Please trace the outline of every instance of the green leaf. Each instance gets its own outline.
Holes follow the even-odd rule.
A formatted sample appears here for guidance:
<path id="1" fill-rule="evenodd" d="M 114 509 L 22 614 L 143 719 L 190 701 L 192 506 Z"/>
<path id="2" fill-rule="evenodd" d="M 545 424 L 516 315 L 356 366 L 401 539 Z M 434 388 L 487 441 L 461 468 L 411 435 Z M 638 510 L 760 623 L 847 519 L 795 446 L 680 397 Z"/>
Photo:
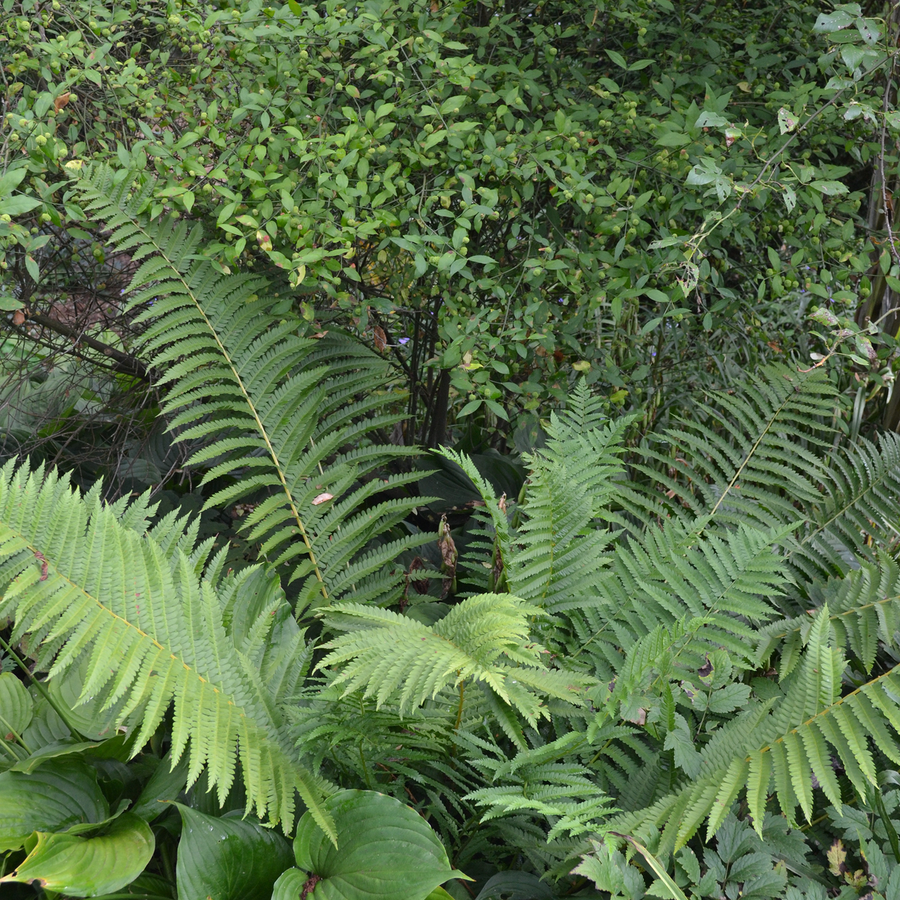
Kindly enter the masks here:
<path id="1" fill-rule="evenodd" d="M 690 171 L 686 179 L 685 183 L 689 185 L 704 185 L 715 181 L 721 175 L 721 171 L 717 166 L 713 165 L 709 168 L 699 165 L 694 165 Z"/>
<path id="2" fill-rule="evenodd" d="M 21 681 L 11 672 L 5 672 L 0 675 L 0 739 L 14 741 L 21 737 L 23 733 L 30 723 L 33 715 L 33 703 L 31 698 Z"/>
<path id="3" fill-rule="evenodd" d="M 464 95 L 455 95 L 444 100 L 440 107 L 440 111 L 442 115 L 454 112 L 466 105 L 468 98 Z"/>
<path id="4" fill-rule="evenodd" d="M 150 822 L 167 810 L 167 801 L 174 801 L 185 788 L 188 772 L 188 760 L 184 756 L 174 768 L 170 768 L 171 752 L 159 764 L 153 774 L 144 786 L 139 797 L 131 811 Z"/>
<path id="5" fill-rule="evenodd" d="M 721 127 L 729 124 L 728 119 L 717 113 L 709 111 L 703 111 L 694 124 L 696 128 L 707 127 Z"/>
<path id="6" fill-rule="evenodd" d="M 650 867 L 668 891 L 668 895 L 658 895 L 661 896 L 667 896 L 675 900 L 688 900 L 675 882 L 668 874 L 664 866 L 647 848 L 630 836 L 620 835 L 616 835 L 626 839 L 644 858 Z"/>
<path id="7" fill-rule="evenodd" d="M 298 900 L 302 895 L 304 889 L 310 879 L 306 874 L 295 868 L 292 868 L 287 870 L 279 877 L 274 886 L 273 891 L 271 896 L 271 900 Z"/>
<path id="8" fill-rule="evenodd" d="M 502 871 L 491 877 L 477 896 L 476 900 L 526 900 L 554 900 L 557 896 L 547 883 L 543 882 L 533 874 L 519 871 Z"/>
<path id="9" fill-rule="evenodd" d="M 685 134 L 677 132 L 669 132 L 664 134 L 657 140 L 657 144 L 664 147 L 675 147 L 682 146 L 691 142 L 691 138 Z"/>
<path id="10" fill-rule="evenodd" d="M 849 189 L 845 185 L 840 182 L 834 181 L 817 181 L 810 182 L 810 187 L 826 195 L 836 195 L 848 193 Z"/>
<path id="11" fill-rule="evenodd" d="M 0 883 L 38 881 L 45 890 L 90 897 L 116 891 L 127 885 L 141 873 L 152 857 L 155 846 L 154 834 L 143 820 L 132 814 L 126 813 L 113 821 L 100 835 L 88 837 L 71 834 L 50 834 L 38 832 L 37 843 L 26 858 L 12 874 L 0 879 Z"/>
<path id="12" fill-rule="evenodd" d="M 50 680 L 48 684 L 48 693 L 64 716 L 69 727 L 85 738 L 92 741 L 105 740 L 116 734 L 116 718 L 123 704 L 121 702 L 111 709 L 103 710 L 101 701 L 88 699 L 84 703 L 79 703 L 83 680 L 82 673 L 83 667 L 69 671 L 64 678 Z"/>
<path id="13" fill-rule="evenodd" d="M 24 178 L 28 171 L 26 167 L 19 167 L 19 168 L 7 170 L 0 178 L 0 198 L 4 197 L 17 188 Z"/>
<path id="14" fill-rule="evenodd" d="M 371 791 L 346 790 L 334 795 L 324 804 L 336 822 L 339 850 L 307 813 L 299 821 L 294 847 L 297 866 L 303 875 L 298 876 L 297 870 L 290 870 L 277 882 L 273 900 L 291 895 L 286 891 L 313 882 L 316 900 L 423 900 L 438 886 L 452 878 L 465 878 L 464 874 L 451 868 L 444 848 L 430 827 L 417 813 L 394 798 Z"/>
<path id="15" fill-rule="evenodd" d="M 109 816 L 108 804 L 98 786 L 95 773 L 83 760 L 71 758 L 58 761 L 33 773 L 3 772 L 0 776 L 0 851 L 21 848 L 33 832 L 63 831 L 75 825 L 102 821 Z"/>
<path id="16" fill-rule="evenodd" d="M 783 197 L 787 211 L 790 214 L 796 206 L 796 192 L 790 187 L 785 185 L 783 192 Z"/>
<path id="17" fill-rule="evenodd" d="M 819 15 L 813 27 L 814 32 L 819 33 L 826 33 L 844 29 L 854 22 L 853 18 L 846 10 L 838 10 L 833 13 L 823 13 Z"/>
<path id="18" fill-rule="evenodd" d="M 18 216 L 27 212 L 42 204 L 39 199 L 22 195 L 18 195 L 12 197 L 0 198 L 0 215 Z"/>
<path id="19" fill-rule="evenodd" d="M 780 107 L 777 115 L 780 133 L 785 134 L 793 131 L 796 127 L 798 123 L 796 116 L 784 107 Z"/>
<path id="20" fill-rule="evenodd" d="M 178 849 L 176 872 L 178 896 L 184 898 L 205 898 L 209 900 L 269 900 L 276 878 L 292 863 L 290 845 L 281 835 L 254 822 L 225 817 L 213 817 L 177 803 L 184 825 Z"/>

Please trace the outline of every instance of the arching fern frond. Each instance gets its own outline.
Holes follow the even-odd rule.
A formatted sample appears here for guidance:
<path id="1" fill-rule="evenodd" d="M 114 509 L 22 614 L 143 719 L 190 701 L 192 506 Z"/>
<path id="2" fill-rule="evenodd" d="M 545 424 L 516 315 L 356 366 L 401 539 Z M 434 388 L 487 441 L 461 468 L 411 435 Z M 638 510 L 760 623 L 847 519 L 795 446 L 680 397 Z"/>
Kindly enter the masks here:
<path id="1" fill-rule="evenodd" d="M 628 681 L 634 688 L 640 667 L 632 657 L 632 647 L 647 635 L 674 628 L 672 634 L 661 639 L 669 651 L 656 647 L 647 655 L 661 665 L 670 653 L 677 657 L 678 668 L 690 672 L 702 667 L 705 655 L 721 647 L 749 666 L 757 626 L 777 615 L 772 600 L 785 590 L 790 578 L 781 553 L 774 549 L 788 538 L 793 528 L 763 530 L 745 526 L 717 535 L 703 533 L 708 520 L 703 518 L 691 526 L 669 521 L 662 528 L 647 530 L 643 542 L 633 539 L 620 546 L 600 587 L 606 601 L 602 609 L 585 609 L 583 621 L 597 626 L 591 643 L 596 661 L 605 660 L 613 669 L 632 672 Z M 627 661 L 622 665 L 623 650 Z"/>
<path id="2" fill-rule="evenodd" d="M 162 404 L 181 440 L 199 443 L 188 464 L 209 466 L 203 482 L 224 479 L 228 483 L 208 499 L 208 506 L 223 506 L 251 496 L 262 498 L 243 526 L 269 560 L 290 566 L 292 579 L 301 579 L 297 608 L 324 605 L 338 598 L 362 600 L 377 594 L 385 600 L 400 574 L 391 575 L 398 552 L 422 542 L 420 536 L 405 536 L 378 547 L 373 541 L 396 525 L 414 507 L 414 501 L 378 502 L 378 493 L 417 480 L 418 474 L 399 474 L 363 484 L 366 474 L 411 450 L 373 443 L 371 434 L 391 426 L 403 416 L 384 411 L 391 398 L 382 388 L 388 375 L 387 362 L 337 333 L 305 337 L 305 323 L 293 316 L 269 314 L 265 280 L 247 275 L 224 275 L 198 253 L 202 232 L 174 222 L 150 223 L 141 218 L 147 189 L 132 194 L 131 178 L 115 181 L 109 169 L 98 167 L 75 181 L 87 209 L 110 227 L 110 243 L 144 260 L 131 282 L 132 308 L 146 327 L 140 353 L 166 389 Z"/>
<path id="3" fill-rule="evenodd" d="M 647 483 L 623 494 L 623 503 L 642 525 L 651 516 L 659 516 L 663 498 L 657 486 L 665 487 L 674 502 L 665 504 L 666 515 L 681 517 L 713 516 L 725 524 L 755 524 L 765 529 L 796 520 L 795 501 L 814 502 L 818 497 L 818 482 L 827 467 L 822 450 L 829 445 L 835 389 L 819 370 L 804 374 L 774 365 L 747 379 L 739 391 L 714 393 L 710 403 L 698 403 L 693 409 L 693 417 L 659 436 L 671 449 L 668 455 L 655 448 L 641 451 L 647 463 L 637 462 L 634 468 L 645 476 Z"/>
<path id="4" fill-rule="evenodd" d="M 900 568 L 895 561 L 882 552 L 872 562 L 864 561 L 859 568 L 842 579 L 833 579 L 823 585 L 813 584 L 810 599 L 816 609 L 827 606 L 837 648 L 853 654 L 862 664 L 867 673 L 872 671 L 880 644 L 897 650 L 900 631 Z M 759 629 L 756 660 L 762 667 L 777 651 L 779 676 L 784 679 L 792 672 L 800 660 L 805 638 L 815 619 L 808 612 L 799 616 L 782 619 Z"/>
<path id="5" fill-rule="evenodd" d="M 817 614 L 808 633 L 800 665 L 782 684 L 783 698 L 774 703 L 756 704 L 719 732 L 701 751 L 701 775 L 646 809 L 623 816 L 615 824 L 617 830 L 640 834 L 648 828 L 663 828 L 663 846 L 682 847 L 708 818 L 707 836 L 714 833 L 736 799 L 744 794 L 756 827 L 761 828 L 769 794 L 773 792 L 785 817 L 793 824 L 798 805 L 807 819 L 812 816 L 813 792 L 820 789 L 838 810 L 845 799 L 833 767 L 836 759 L 857 794 L 865 797 L 871 785 L 877 784 L 876 751 L 896 765 L 900 760 L 897 738 L 900 727 L 900 665 L 843 695 L 841 677 L 846 662 L 834 644 L 827 605 Z"/>
<path id="6" fill-rule="evenodd" d="M 283 668 L 302 670 L 304 647 L 278 582 L 262 591 L 253 609 L 246 580 L 219 586 L 197 572 L 200 560 L 187 552 L 192 530 L 177 519 L 167 519 L 149 532 L 141 532 L 148 506 L 102 505 L 97 491 L 84 499 L 63 479 L 9 463 L 0 472 L 0 618 L 14 619 L 12 641 L 39 642 L 37 666 L 56 680 L 79 668 L 82 681 L 81 695 L 107 708 L 118 704 L 118 721 L 133 721 L 132 753 L 138 753 L 172 709 L 172 762 L 187 755 L 190 783 L 205 769 L 209 784 L 216 786 L 221 803 L 231 788 L 239 761 L 250 809 L 292 830 L 297 791 L 323 828 L 335 837 L 329 817 L 321 804 L 325 783 L 302 767 L 289 730 L 278 707 L 292 678 Z M 228 612 L 230 595 L 239 599 Z"/>
<path id="7" fill-rule="evenodd" d="M 666 516 L 691 519 L 691 515 L 709 515 L 717 528 L 749 523 L 765 528 L 807 520 L 785 547 L 786 559 L 796 578 L 808 581 L 843 574 L 855 565 L 854 559 L 870 557 L 875 546 L 894 553 L 900 544 L 900 502 L 900 437 L 893 434 L 880 435 L 877 446 L 863 439 L 854 445 L 837 445 L 830 421 L 836 392 L 821 371 L 795 373 L 783 367 L 771 367 L 751 379 L 738 392 L 714 394 L 709 403 L 696 405 L 693 418 L 661 436 L 671 449 L 667 455 L 658 450 L 641 450 L 644 461 L 634 466 L 646 479 L 646 484 L 626 486 L 621 497 L 639 530 L 664 510 Z"/>
<path id="8" fill-rule="evenodd" d="M 900 434 L 880 434 L 877 445 L 863 439 L 854 445 L 840 447 L 828 456 L 827 470 L 821 477 L 821 493 L 805 506 L 810 519 L 806 528 L 798 533 L 796 544 L 789 549 L 789 561 L 807 580 L 847 572 L 861 560 L 872 558 L 879 549 L 896 556 L 900 542 Z"/>
<path id="9" fill-rule="evenodd" d="M 543 698 L 550 696 L 581 703 L 589 680 L 547 668 L 540 662 L 544 649 L 530 637 L 530 620 L 534 612 L 520 599 L 507 594 L 484 594 L 471 597 L 454 606 L 444 618 L 429 626 L 392 611 L 352 604 L 335 605 L 324 617 L 329 627 L 347 632 L 323 646 L 330 651 L 318 666 L 338 671 L 330 682 L 345 695 L 361 689 L 365 698 L 374 696 L 379 706 L 390 701 L 397 703 L 401 715 L 451 687 L 463 691 L 465 682 L 481 683 L 489 694 L 524 717 L 530 725 L 549 716 Z"/>

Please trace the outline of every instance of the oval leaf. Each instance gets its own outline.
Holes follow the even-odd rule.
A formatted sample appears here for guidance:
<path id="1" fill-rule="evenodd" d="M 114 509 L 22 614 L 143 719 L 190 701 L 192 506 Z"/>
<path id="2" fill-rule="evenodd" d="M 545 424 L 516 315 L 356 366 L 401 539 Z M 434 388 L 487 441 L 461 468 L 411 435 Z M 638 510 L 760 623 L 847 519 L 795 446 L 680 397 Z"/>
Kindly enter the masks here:
<path id="1" fill-rule="evenodd" d="M 45 889 L 85 897 L 91 897 L 119 890 L 137 878 L 149 862 L 153 854 L 155 841 L 152 831 L 142 819 L 127 812 L 112 822 L 102 834 L 89 837 L 67 834 L 38 833 L 36 845 L 15 872 L 4 878 L 0 878 L 0 882 L 29 882 L 37 880 Z"/>
<path id="2" fill-rule="evenodd" d="M 131 811 L 150 823 L 169 808 L 167 804 L 175 799 L 185 788 L 188 772 L 188 760 L 185 755 L 173 769 L 171 766 L 171 752 L 159 762 L 153 774 L 144 786 Z"/>
<path id="3" fill-rule="evenodd" d="M 324 804 L 334 819 L 338 835 L 337 849 L 308 813 L 300 819 L 294 843 L 296 863 L 305 876 L 300 883 L 300 888 L 314 889 L 315 900 L 393 900 L 399 896 L 410 900 L 424 900 L 435 888 L 453 877 L 467 877 L 450 867 L 446 851 L 431 828 L 417 813 L 394 798 L 372 791 L 347 790 L 334 795 Z M 297 881 L 296 876 L 287 874 L 278 889 L 284 891 L 288 879 L 292 888 Z"/>
<path id="4" fill-rule="evenodd" d="M 101 741 L 112 737 L 117 734 L 116 723 L 119 713 L 124 704 L 124 699 L 120 700 L 112 709 L 104 709 L 100 699 L 88 698 L 82 702 L 81 695 L 83 680 L 83 666 L 69 670 L 64 678 L 51 679 L 47 686 L 49 695 L 56 703 L 57 708 L 61 710 L 69 726 L 89 741 Z"/>
<path id="5" fill-rule="evenodd" d="M 178 896 L 184 898 L 203 898 L 207 900 L 269 900 L 276 878 L 292 864 L 290 845 L 281 835 L 254 822 L 234 818 L 210 816 L 177 803 L 183 822 L 183 830 L 179 843 L 176 874 Z"/>
<path id="6" fill-rule="evenodd" d="M 849 189 L 843 183 L 835 181 L 817 181 L 811 182 L 810 187 L 826 195 L 838 195 L 848 193 Z"/>
<path id="7" fill-rule="evenodd" d="M 485 884 L 475 900 L 522 900 L 555 900 L 556 895 L 549 885 L 541 881 L 534 874 L 518 871 L 504 871 L 492 876 Z"/>
<path id="8" fill-rule="evenodd" d="M 31 698 L 21 681 L 11 672 L 0 673 L 0 738 L 7 742 L 17 741 L 31 722 L 33 715 L 33 703 Z"/>
<path id="9" fill-rule="evenodd" d="M 274 886 L 271 900 L 296 900 L 301 897 L 308 880 L 308 875 L 296 868 L 292 868 L 287 870 L 279 877 Z"/>
<path id="10" fill-rule="evenodd" d="M 95 771 L 80 759 L 55 760 L 52 766 L 29 774 L 7 772 L 0 774 L 0 851 L 20 848 L 34 831 L 59 832 L 78 824 L 104 821 L 109 815 L 108 805 L 97 783 Z"/>

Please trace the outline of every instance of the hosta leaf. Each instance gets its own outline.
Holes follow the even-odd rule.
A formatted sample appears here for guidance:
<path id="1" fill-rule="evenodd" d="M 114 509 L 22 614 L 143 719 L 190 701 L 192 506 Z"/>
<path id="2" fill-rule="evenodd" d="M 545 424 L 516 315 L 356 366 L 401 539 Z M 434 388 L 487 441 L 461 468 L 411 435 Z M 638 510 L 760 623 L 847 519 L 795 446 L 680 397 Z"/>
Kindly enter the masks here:
<path id="1" fill-rule="evenodd" d="M 145 822 L 134 814 L 124 813 L 98 835 L 86 837 L 79 835 L 37 833 L 37 842 L 27 857 L 12 874 L 0 879 L 0 883 L 37 881 L 47 890 L 83 897 L 93 897 L 118 890 L 131 882 L 141 873 L 152 857 L 155 846 L 153 833 Z"/>
<path id="2" fill-rule="evenodd" d="M 159 762 L 153 774 L 144 786 L 142 791 L 131 811 L 150 822 L 167 810 L 166 802 L 175 800 L 184 789 L 187 781 L 188 761 L 184 756 L 172 770 L 171 765 L 171 753 Z"/>
<path id="3" fill-rule="evenodd" d="M 279 834 L 256 823 L 228 817 L 213 817 L 177 803 L 183 822 L 183 829 L 179 843 L 176 876 L 179 897 L 209 900 L 269 900 L 276 879 L 293 861 L 289 843 Z"/>
<path id="4" fill-rule="evenodd" d="M 21 681 L 12 672 L 5 672 L 0 675 L 0 740 L 7 742 L 19 741 L 33 717 L 33 703 L 31 698 Z"/>
<path id="5" fill-rule="evenodd" d="M 324 804 L 335 820 L 339 845 L 337 849 L 308 813 L 301 818 L 293 844 L 298 870 L 289 870 L 279 880 L 272 900 L 286 899 L 297 886 L 303 891 L 304 885 L 313 889 L 317 900 L 423 900 L 437 887 L 451 878 L 466 876 L 450 867 L 446 851 L 428 824 L 414 811 L 397 800 L 375 792 L 348 790 L 334 795 Z"/>
<path id="6" fill-rule="evenodd" d="M 505 897 L 511 900 L 554 900 L 556 895 L 549 885 L 530 873 L 518 871 L 499 872 L 490 878 L 475 900 L 500 900 Z"/>
<path id="7" fill-rule="evenodd" d="M 47 686 L 50 696 L 66 717 L 68 725 L 88 740 L 105 740 L 116 734 L 116 723 L 117 717 L 124 703 L 120 702 L 112 709 L 102 709 L 103 704 L 89 697 L 83 702 L 79 702 L 83 682 L 81 667 L 67 672 L 64 678 L 50 680 Z"/>
<path id="8" fill-rule="evenodd" d="M 53 761 L 53 765 L 29 774 L 10 772 L 0 773 L 0 851 L 21 848 L 33 832 L 63 831 L 78 824 L 104 821 L 109 814 L 108 804 L 98 786 L 94 770 L 79 758 Z"/>

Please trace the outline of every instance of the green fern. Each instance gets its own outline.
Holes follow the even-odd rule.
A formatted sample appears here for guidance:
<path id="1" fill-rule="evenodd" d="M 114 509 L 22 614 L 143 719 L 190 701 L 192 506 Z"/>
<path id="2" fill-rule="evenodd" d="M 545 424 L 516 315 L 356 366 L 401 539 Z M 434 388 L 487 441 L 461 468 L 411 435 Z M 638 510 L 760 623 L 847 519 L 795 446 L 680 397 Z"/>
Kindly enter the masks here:
<path id="1" fill-rule="evenodd" d="M 887 436 L 879 447 L 831 448 L 828 421 L 834 393 L 825 379 L 777 370 L 759 376 L 744 397 L 722 396 L 705 413 L 725 425 L 721 434 L 695 422 L 667 435 L 680 459 L 672 476 L 641 462 L 671 463 L 670 458 L 644 450 L 633 468 L 651 479 L 649 488 L 626 482 L 616 457 L 621 431 L 599 420 L 586 430 L 564 426 L 566 413 L 552 422 L 546 449 L 530 461 L 531 472 L 514 529 L 498 518 L 496 501 L 482 484 L 511 591 L 570 623 L 554 632 L 552 649 L 602 682 L 591 696 L 599 710 L 584 734 L 594 747 L 591 768 L 626 810 L 612 825 L 619 832 L 641 834 L 662 827 L 664 848 L 684 845 L 705 820 L 711 837 L 739 796 L 745 796 L 755 822 L 762 822 L 769 793 L 773 793 L 791 823 L 799 807 L 808 818 L 817 788 L 837 807 L 844 799 L 830 761 L 837 758 L 857 794 L 864 796 L 875 776 L 874 749 L 896 762 L 900 709 L 894 699 L 900 669 L 881 672 L 846 695 L 842 691 L 845 647 L 871 672 L 878 645 L 894 646 L 898 619 L 897 567 L 888 554 L 893 548 L 899 501 L 894 490 L 896 441 Z M 739 716 L 724 719 L 706 742 L 684 733 L 690 749 L 669 738 L 684 720 L 673 701 L 705 691 L 719 671 L 750 671 L 766 663 L 775 656 L 783 681 L 776 699 L 751 699 L 751 688 L 737 684 Z M 520 785 L 506 774 L 498 785 L 471 795 L 497 811 L 525 810 Z M 818 613 L 785 619 L 782 610 L 798 602 Z M 625 527 L 620 535 L 607 531 L 610 523 Z"/>
<path id="2" fill-rule="evenodd" d="M 769 793 L 773 791 L 786 818 L 793 824 L 798 805 L 807 819 L 811 818 L 813 791 L 819 788 L 839 811 L 844 798 L 831 759 L 837 759 L 857 795 L 863 798 L 877 781 L 872 745 L 894 763 L 900 762 L 896 736 L 900 729 L 900 665 L 841 696 L 840 688 L 845 661 L 833 641 L 827 606 L 821 609 L 808 633 L 802 659 L 796 671 L 785 681 L 783 700 L 753 706 L 719 734 L 701 752 L 701 776 L 644 810 L 628 814 L 615 823 L 616 829 L 636 832 L 649 827 L 662 827 L 667 846 L 681 847 L 708 817 L 707 837 L 714 833 L 735 799 L 745 792 L 747 804 L 757 829 L 761 827 Z"/>
<path id="3" fill-rule="evenodd" d="M 829 455 L 827 472 L 821 478 L 822 492 L 808 504 L 810 522 L 806 529 L 798 533 L 797 545 L 790 550 L 789 561 L 806 579 L 821 579 L 824 574 L 842 574 L 852 569 L 857 560 L 872 559 L 880 549 L 893 556 L 900 545 L 900 529 L 897 518 L 896 498 L 900 495 L 900 434 L 880 434 L 877 446 L 862 439 L 854 446 L 842 446 Z"/>
<path id="4" fill-rule="evenodd" d="M 577 702 L 590 682 L 543 666 L 540 656 L 547 652 L 531 638 L 529 620 L 534 614 L 520 598 L 504 594 L 486 594 L 473 596 L 454 606 L 445 617 L 431 627 L 388 610 L 352 604 L 333 605 L 324 618 L 331 628 L 348 632 L 323 645 L 329 651 L 318 668 L 342 668 L 330 682 L 337 687 L 343 686 L 343 696 L 360 689 L 364 698 L 375 697 L 379 706 L 391 700 L 397 703 L 401 715 L 450 688 L 459 690 L 459 712 L 462 716 L 465 682 L 469 681 L 483 687 L 490 697 L 517 711 L 531 726 L 549 715 L 542 696 L 547 695 Z"/>
<path id="5" fill-rule="evenodd" d="M 250 809 L 291 831 L 297 791 L 325 830 L 334 838 L 330 818 L 320 803 L 326 784 L 302 766 L 280 708 L 295 673 L 302 673 L 306 649 L 279 587 L 271 582 L 254 607 L 246 589 L 249 580 L 259 577 L 259 570 L 249 570 L 237 579 L 220 581 L 214 560 L 207 575 L 201 575 L 210 544 L 192 553 L 194 532 L 184 521 L 169 517 L 148 532 L 143 530 L 150 509 L 144 500 L 132 505 L 100 503 L 98 489 L 83 498 L 64 479 L 9 462 L 0 473 L 0 618 L 14 618 L 13 643 L 27 637 L 40 642 L 37 664 L 57 680 L 78 669 L 82 684 L 80 700 L 92 699 L 100 708 L 116 707 L 118 721 L 131 725 L 131 753 L 138 753 L 172 709 L 171 737 L 173 766 L 186 753 L 190 784 L 204 771 L 221 802 L 230 791 L 239 761 Z M 228 606 L 242 610 L 243 623 L 226 628 Z"/>
<path id="6" fill-rule="evenodd" d="M 647 478 L 622 494 L 622 502 L 641 524 L 664 510 L 667 515 L 683 519 L 711 515 L 726 524 L 744 524 L 769 528 L 796 521 L 795 501 L 813 502 L 819 498 L 818 483 L 828 467 L 823 451 L 832 444 L 831 418 L 835 401 L 835 389 L 819 370 L 804 374 L 775 366 L 747 379 L 740 391 L 715 393 L 710 404 L 699 403 L 692 409 L 693 419 L 667 431 L 652 443 L 668 445 L 668 453 L 647 446 L 633 467 Z M 664 503 L 659 488 L 669 491 L 671 502 Z"/>
<path id="7" fill-rule="evenodd" d="M 883 552 L 879 552 L 872 562 L 864 561 L 857 570 L 850 572 L 844 579 L 832 579 L 826 584 L 812 584 L 809 599 L 814 609 L 827 608 L 837 647 L 844 652 L 850 651 L 867 673 L 872 673 L 879 647 L 897 649 L 900 632 L 900 566 Z M 789 676 L 799 662 L 804 641 L 813 621 L 808 612 L 799 616 L 782 619 L 759 630 L 755 658 L 759 666 L 765 666 L 777 654 L 778 673 L 781 680 Z"/>
<path id="8" fill-rule="evenodd" d="M 396 423 L 403 416 L 382 410 L 392 398 L 379 388 L 386 383 L 388 363 L 338 333 L 305 337 L 301 320 L 268 313 L 265 280 L 245 275 L 223 275 L 200 254 L 202 231 L 168 219 L 153 225 L 140 217 L 152 185 L 133 190 L 130 178 L 115 180 L 110 170 L 98 166 L 75 182 L 87 209 L 111 228 L 109 243 L 143 261 L 129 286 L 138 322 L 146 326 L 139 351 L 165 389 L 162 405 L 179 440 L 197 445 L 187 464 L 208 466 L 203 483 L 225 478 L 229 483 L 207 499 L 207 506 L 227 506 L 250 496 L 263 497 L 242 525 L 265 558 L 290 567 L 291 580 L 300 580 L 297 610 L 342 599 L 385 601 L 398 592 L 401 574 L 393 563 L 399 553 L 428 539 L 420 534 L 382 540 L 420 500 L 377 500 L 378 493 L 416 481 L 417 472 L 364 481 L 368 474 L 412 450 L 370 443 L 369 436 Z"/>

